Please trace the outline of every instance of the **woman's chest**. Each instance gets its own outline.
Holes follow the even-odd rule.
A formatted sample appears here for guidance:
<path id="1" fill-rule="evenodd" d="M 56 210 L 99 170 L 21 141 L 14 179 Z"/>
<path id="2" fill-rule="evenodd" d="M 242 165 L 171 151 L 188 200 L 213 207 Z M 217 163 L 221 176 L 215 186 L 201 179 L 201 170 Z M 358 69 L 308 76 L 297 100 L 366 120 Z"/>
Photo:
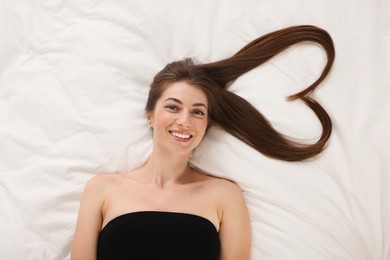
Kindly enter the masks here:
<path id="1" fill-rule="evenodd" d="M 220 213 L 218 207 L 218 200 L 209 194 L 204 190 L 196 188 L 190 189 L 180 189 L 164 190 L 150 189 L 146 188 L 142 189 L 136 187 L 132 189 L 118 189 L 111 192 L 105 196 L 104 203 L 102 210 L 103 222 L 102 228 L 111 220 L 121 215 L 132 212 L 150 211 L 173 212 L 187 213 L 203 217 L 211 221 L 218 230 L 220 221 Z"/>

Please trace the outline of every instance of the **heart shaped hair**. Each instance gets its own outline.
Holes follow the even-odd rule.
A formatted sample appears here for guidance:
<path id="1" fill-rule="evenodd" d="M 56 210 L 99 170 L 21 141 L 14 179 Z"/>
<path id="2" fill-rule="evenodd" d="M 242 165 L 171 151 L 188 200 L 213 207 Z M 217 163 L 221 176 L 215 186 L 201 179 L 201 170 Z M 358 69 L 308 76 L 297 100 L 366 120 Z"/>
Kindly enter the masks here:
<path id="1" fill-rule="evenodd" d="M 192 59 L 186 59 L 169 63 L 155 76 L 150 88 L 148 100 L 146 106 L 146 111 L 153 111 L 157 100 L 162 94 L 166 86 L 175 82 L 182 81 L 201 88 L 207 96 L 209 104 L 209 124 L 217 126 L 246 143 L 261 153 L 272 158 L 288 161 L 299 161 L 308 159 L 322 152 L 331 134 L 332 126 L 330 117 L 320 104 L 311 97 L 312 93 L 329 73 L 335 58 L 335 52 L 332 39 L 326 31 L 315 26 L 304 25 L 290 27 L 269 33 L 254 40 L 245 46 L 231 57 L 215 62 L 199 64 Z M 319 78 L 304 90 L 288 97 L 288 100 L 302 100 L 316 114 L 322 125 L 322 133 L 317 142 L 310 144 L 299 142 L 280 133 L 272 127 L 271 123 L 252 105 L 246 100 L 228 90 L 228 86 L 240 76 L 262 64 L 291 46 L 303 42 L 312 42 L 318 44 L 326 51 L 327 61 Z"/>

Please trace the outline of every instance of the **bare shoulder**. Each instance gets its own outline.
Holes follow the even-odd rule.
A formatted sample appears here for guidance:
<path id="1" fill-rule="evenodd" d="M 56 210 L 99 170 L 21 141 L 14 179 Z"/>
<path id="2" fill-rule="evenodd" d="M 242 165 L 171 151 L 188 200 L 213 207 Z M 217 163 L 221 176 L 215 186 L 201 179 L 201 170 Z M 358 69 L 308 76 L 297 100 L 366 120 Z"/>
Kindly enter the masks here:
<path id="1" fill-rule="evenodd" d="M 234 183 L 234 182 L 227 179 L 222 178 L 210 175 L 197 170 L 193 170 L 198 174 L 201 175 L 208 185 L 212 186 L 212 187 L 222 191 L 241 192 L 241 191 L 237 184 Z"/>
<path id="2" fill-rule="evenodd" d="M 224 210 L 229 207 L 240 205 L 242 205 L 241 206 L 245 204 L 243 194 L 241 188 L 235 183 L 229 180 L 223 179 L 220 179 L 216 180 L 216 185 L 215 190 L 219 195 L 220 202 L 223 210 Z"/>
<path id="3" fill-rule="evenodd" d="M 241 195 L 242 193 L 240 188 L 237 184 L 232 181 L 226 179 L 214 177 L 212 177 L 213 179 L 211 182 L 213 186 L 214 189 L 219 192 L 228 196 L 234 196 Z"/>
<path id="4" fill-rule="evenodd" d="M 235 198 L 240 200 L 242 197 L 242 190 L 237 184 L 230 180 L 217 177 L 209 175 L 199 172 L 199 174 L 202 174 L 204 179 L 205 184 L 209 189 L 211 191 L 218 197 L 222 200 L 230 201 Z"/>
<path id="5" fill-rule="evenodd" d="M 94 176 L 88 180 L 87 185 L 86 183 L 86 188 L 92 188 L 96 189 L 97 188 L 101 188 L 105 187 L 107 183 L 112 182 L 112 175 L 110 174 L 100 174 L 102 175 L 98 175 Z"/>
<path id="6" fill-rule="evenodd" d="M 89 179 L 85 187 L 84 193 L 93 193 L 102 195 L 105 191 L 113 187 L 117 182 L 118 184 L 118 179 L 120 178 L 119 174 L 100 174 L 102 175 L 97 175 Z"/>
<path id="7" fill-rule="evenodd" d="M 220 226 L 219 231 L 221 243 L 221 259 L 250 259 L 251 232 L 249 214 L 241 188 L 234 182 L 224 179 L 214 177 L 210 177 L 208 186 L 212 188 L 208 190 L 212 193 L 212 197 L 217 199 L 217 207 Z"/>

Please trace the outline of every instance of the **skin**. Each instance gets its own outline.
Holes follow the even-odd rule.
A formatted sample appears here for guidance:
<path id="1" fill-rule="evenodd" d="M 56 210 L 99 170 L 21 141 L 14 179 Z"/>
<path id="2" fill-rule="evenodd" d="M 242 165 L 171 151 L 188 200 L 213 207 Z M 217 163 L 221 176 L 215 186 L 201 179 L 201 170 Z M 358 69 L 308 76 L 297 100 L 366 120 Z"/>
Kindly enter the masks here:
<path id="1" fill-rule="evenodd" d="M 126 213 L 140 211 L 160 211 L 188 213 L 201 216 L 211 221 L 219 232 L 221 244 L 221 260 L 249 259 L 251 236 L 248 212 L 241 191 L 238 186 L 229 181 L 213 177 L 199 172 L 189 167 L 188 163 L 191 152 L 198 146 L 204 136 L 207 126 L 207 98 L 200 88 L 188 84 L 184 82 L 176 82 L 167 87 L 158 101 L 154 110 L 147 113 L 147 118 L 153 130 L 153 149 L 150 157 L 144 166 L 130 173 L 101 175 L 94 177 L 87 183 L 80 206 L 76 230 L 72 247 L 71 260 L 96 260 L 97 239 L 101 229 L 111 220 Z"/>

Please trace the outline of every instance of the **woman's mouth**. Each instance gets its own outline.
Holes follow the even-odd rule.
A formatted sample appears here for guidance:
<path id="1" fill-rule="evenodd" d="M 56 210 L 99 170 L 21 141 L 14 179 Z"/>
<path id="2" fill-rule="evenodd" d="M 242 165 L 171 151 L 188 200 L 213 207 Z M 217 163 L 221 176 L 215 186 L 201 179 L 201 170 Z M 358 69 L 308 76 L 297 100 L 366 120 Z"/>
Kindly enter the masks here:
<path id="1" fill-rule="evenodd" d="M 175 137 L 178 138 L 185 140 L 188 140 L 193 136 L 189 134 L 180 133 L 172 131 L 169 131 L 170 134 Z"/>

